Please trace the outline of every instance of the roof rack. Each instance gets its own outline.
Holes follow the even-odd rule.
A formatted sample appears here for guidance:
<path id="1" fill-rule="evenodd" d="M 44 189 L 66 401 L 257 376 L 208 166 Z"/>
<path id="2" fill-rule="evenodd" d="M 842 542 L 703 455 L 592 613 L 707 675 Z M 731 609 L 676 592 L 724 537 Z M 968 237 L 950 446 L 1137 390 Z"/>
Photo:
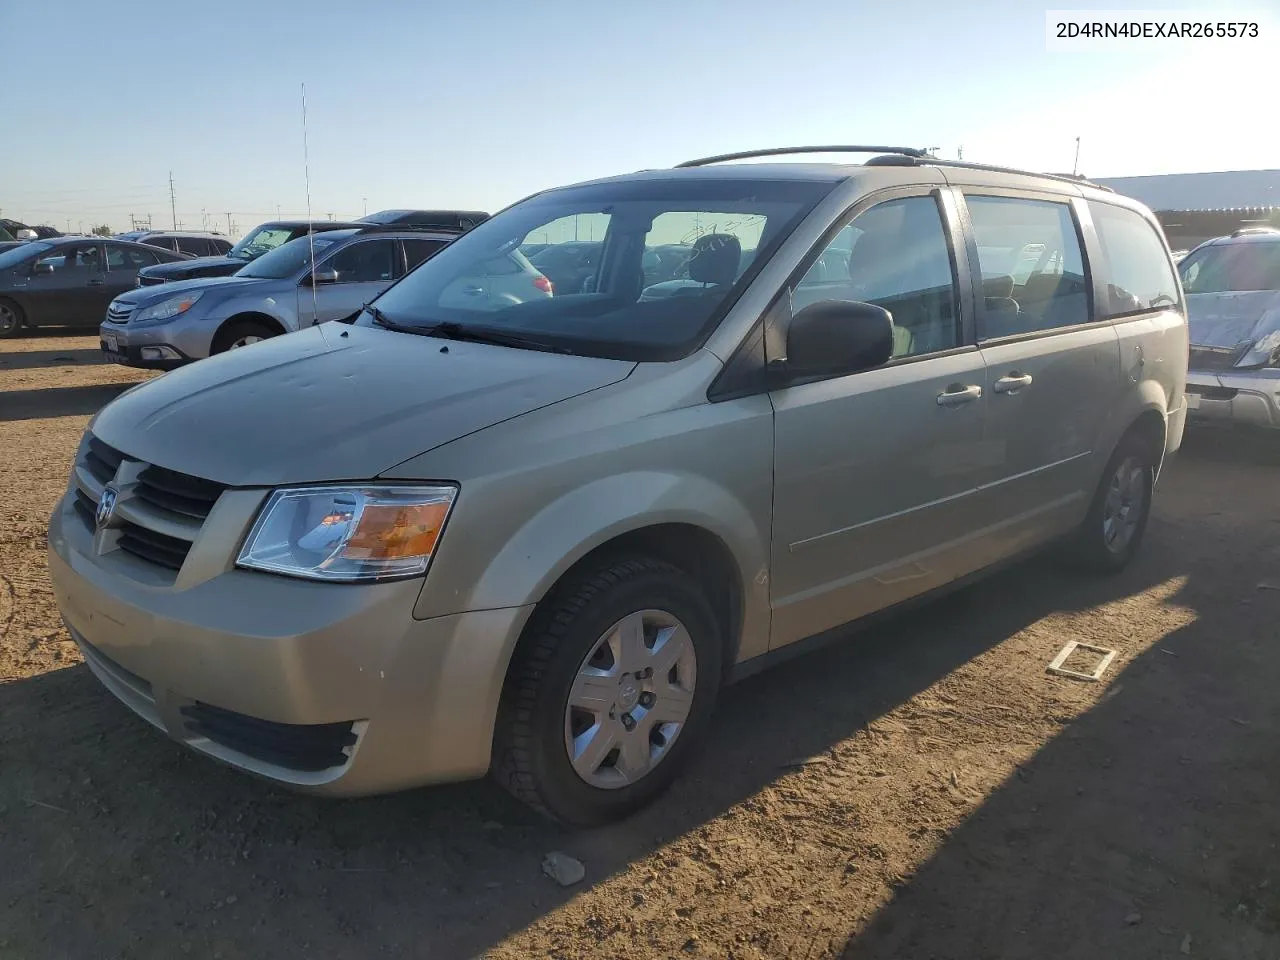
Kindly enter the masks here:
<path id="1" fill-rule="evenodd" d="M 929 154 L 925 150 L 907 147 L 853 145 L 827 145 L 817 146 L 782 147 L 738 152 L 701 158 L 678 163 L 675 168 L 688 168 L 735 160 L 771 156 L 812 153 L 854 153 L 895 154 L 907 158 L 928 158 Z"/>
<path id="2" fill-rule="evenodd" d="M 977 170 L 981 171 L 1038 177 L 1083 185 L 1112 193 L 1116 192 L 1110 187 L 1096 183 L 1083 176 L 1076 174 L 1044 173 L 967 161 L 942 159 L 930 156 L 920 157 L 891 153 L 890 155 L 873 157 L 866 162 L 866 166 L 920 166 L 924 165 Z"/>
<path id="3" fill-rule="evenodd" d="M 1272 227 L 1248 227 L 1235 230 L 1230 236 L 1234 238 L 1253 235 L 1267 235 L 1280 233 L 1280 229 Z"/>

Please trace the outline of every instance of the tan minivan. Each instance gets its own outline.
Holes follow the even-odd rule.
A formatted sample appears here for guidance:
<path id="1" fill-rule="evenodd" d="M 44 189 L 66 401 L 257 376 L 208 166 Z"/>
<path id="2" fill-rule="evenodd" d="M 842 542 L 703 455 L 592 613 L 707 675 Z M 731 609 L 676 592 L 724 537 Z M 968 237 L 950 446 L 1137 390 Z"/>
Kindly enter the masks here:
<path id="1" fill-rule="evenodd" d="M 1164 238 L 1148 210 L 1084 181 L 937 160 L 913 148 L 843 147 L 873 155 L 863 164 L 732 163 L 797 148 L 723 157 L 542 192 L 479 224 L 350 318 L 204 360 L 128 391 L 94 417 L 77 454 L 68 489 L 50 522 L 50 569 L 63 616 L 92 670 L 115 696 L 172 738 L 238 768 L 295 788 L 335 795 L 367 794 L 492 774 L 523 800 L 568 823 L 596 823 L 623 816 L 656 797 L 692 753 L 724 683 L 846 623 L 958 584 L 1026 552 L 1061 543 L 1083 568 L 1120 570 L 1140 546 L 1160 465 L 1182 439 L 1188 343 L 1183 297 Z M 452 295 L 481 285 L 488 266 L 523 245 L 599 242 L 591 270 L 564 276 L 549 296 L 510 301 Z"/>

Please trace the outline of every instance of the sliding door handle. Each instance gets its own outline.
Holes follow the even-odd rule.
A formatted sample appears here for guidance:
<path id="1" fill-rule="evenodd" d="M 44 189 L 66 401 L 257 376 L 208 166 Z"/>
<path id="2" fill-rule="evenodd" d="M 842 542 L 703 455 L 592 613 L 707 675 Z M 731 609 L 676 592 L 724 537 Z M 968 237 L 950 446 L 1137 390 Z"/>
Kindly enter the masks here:
<path id="1" fill-rule="evenodd" d="M 1002 377 L 996 380 L 993 385 L 993 391 L 997 393 L 1015 393 L 1033 383 L 1033 376 L 1025 374 L 1019 374 L 1015 372 Z"/>

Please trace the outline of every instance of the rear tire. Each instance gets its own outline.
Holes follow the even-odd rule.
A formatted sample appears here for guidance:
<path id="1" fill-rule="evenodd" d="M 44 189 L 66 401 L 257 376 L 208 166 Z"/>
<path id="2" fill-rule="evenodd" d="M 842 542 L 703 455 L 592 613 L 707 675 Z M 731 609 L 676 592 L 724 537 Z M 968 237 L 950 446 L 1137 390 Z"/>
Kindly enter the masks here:
<path id="1" fill-rule="evenodd" d="M 1086 518 L 1069 545 L 1068 559 L 1075 568 L 1085 573 L 1104 576 L 1118 573 L 1130 563 L 1140 546 L 1149 521 L 1158 457 L 1150 442 L 1134 431 L 1124 436 L 1108 462 Z"/>
<path id="2" fill-rule="evenodd" d="M 233 323 L 219 332 L 212 349 L 211 353 L 216 354 L 248 345 L 278 335 L 274 329 L 258 321 L 242 320 Z"/>
<path id="3" fill-rule="evenodd" d="M 723 643 L 711 606 L 688 573 L 648 557 L 615 561 L 566 582 L 536 611 L 508 670 L 496 731 L 493 777 L 515 796 L 552 819 L 587 827 L 623 818 L 651 802 L 670 785 L 706 728 L 720 686 Z"/>
<path id="4" fill-rule="evenodd" d="M 11 300 L 0 298 L 0 339 L 16 337 L 22 330 L 25 324 L 25 315 L 21 308 Z"/>

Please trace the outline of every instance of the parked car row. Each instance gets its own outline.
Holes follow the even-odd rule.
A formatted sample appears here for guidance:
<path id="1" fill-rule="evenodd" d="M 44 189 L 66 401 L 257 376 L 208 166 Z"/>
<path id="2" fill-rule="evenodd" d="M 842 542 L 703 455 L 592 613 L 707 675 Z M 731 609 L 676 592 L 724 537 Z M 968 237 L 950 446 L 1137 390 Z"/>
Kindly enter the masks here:
<path id="1" fill-rule="evenodd" d="M 189 323 L 193 355 L 246 304 L 283 300 L 300 332 L 205 359 L 128 390 L 90 422 L 48 532 L 50 580 L 68 628 L 100 682 L 141 717 L 186 747 L 279 784 L 326 795 L 370 794 L 490 774 L 520 799 L 560 820 L 586 825 L 621 818 L 653 800 L 695 754 L 723 685 L 823 638 L 845 636 L 844 624 L 944 590 L 1049 546 L 1095 574 L 1121 571 L 1140 549 L 1162 463 L 1180 444 L 1186 410 L 1187 302 L 1156 218 L 1139 204 L 1083 181 L 939 160 L 920 150 L 874 148 L 867 164 L 720 164 L 722 157 L 541 192 L 459 236 L 411 269 L 410 244 L 432 234 L 365 224 L 285 242 L 226 279 L 188 280 L 117 297 L 130 310 L 116 343 L 134 348 L 133 332 Z M 306 325 L 344 276 L 387 289 L 340 324 Z"/>
<path id="2" fill-rule="evenodd" d="M 229 276 L 257 258 L 294 238 L 336 230 L 367 229 L 398 225 L 410 229 L 432 229 L 450 239 L 489 215 L 478 211 L 386 210 L 355 222 L 292 221 L 263 224 L 233 246 L 221 235 L 172 231 L 140 231 L 114 238 L 57 236 L 49 240 L 0 242 L 0 338 L 16 336 L 25 328 L 44 326 L 100 327 L 111 300 L 132 288 L 194 278 Z M 194 256 L 215 251 L 218 256 Z"/>

